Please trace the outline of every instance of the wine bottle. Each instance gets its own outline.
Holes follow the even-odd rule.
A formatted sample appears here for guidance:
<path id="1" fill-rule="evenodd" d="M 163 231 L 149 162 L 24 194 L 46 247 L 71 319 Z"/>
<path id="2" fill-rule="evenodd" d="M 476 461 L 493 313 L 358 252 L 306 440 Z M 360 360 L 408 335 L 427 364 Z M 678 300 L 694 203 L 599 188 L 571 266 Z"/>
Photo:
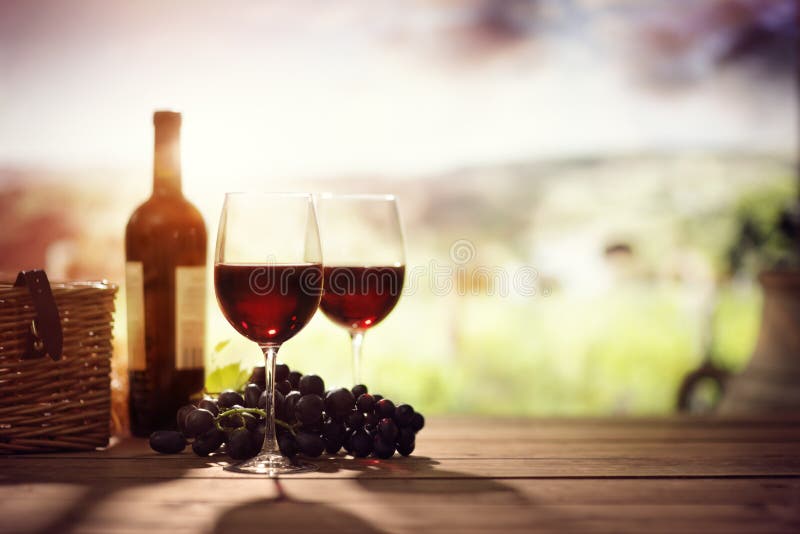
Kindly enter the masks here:
<path id="1" fill-rule="evenodd" d="M 154 113 L 155 143 L 152 196 L 134 211 L 127 224 L 125 239 L 126 255 L 126 288 L 128 323 L 129 412 L 132 435 L 146 436 L 153 431 L 175 427 L 175 413 L 179 407 L 201 393 L 204 385 L 205 311 L 206 289 L 206 229 L 201 213 L 182 195 L 180 147 L 181 114 L 158 110 Z"/>

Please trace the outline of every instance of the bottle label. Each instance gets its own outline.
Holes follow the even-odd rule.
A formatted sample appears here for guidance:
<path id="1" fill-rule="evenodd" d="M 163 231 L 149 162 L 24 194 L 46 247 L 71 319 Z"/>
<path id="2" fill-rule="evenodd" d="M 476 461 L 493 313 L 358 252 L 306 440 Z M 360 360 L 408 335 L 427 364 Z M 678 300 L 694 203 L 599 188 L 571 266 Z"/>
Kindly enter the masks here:
<path id="1" fill-rule="evenodd" d="M 145 333 L 144 306 L 144 289 L 143 266 L 142 262 L 126 262 L 126 296 L 127 306 L 128 366 L 129 370 L 137 371 L 146 370 Z"/>
<path id="2" fill-rule="evenodd" d="M 206 266 L 178 266 L 175 271 L 175 365 L 177 369 L 195 369 L 204 367 L 206 295 Z"/>

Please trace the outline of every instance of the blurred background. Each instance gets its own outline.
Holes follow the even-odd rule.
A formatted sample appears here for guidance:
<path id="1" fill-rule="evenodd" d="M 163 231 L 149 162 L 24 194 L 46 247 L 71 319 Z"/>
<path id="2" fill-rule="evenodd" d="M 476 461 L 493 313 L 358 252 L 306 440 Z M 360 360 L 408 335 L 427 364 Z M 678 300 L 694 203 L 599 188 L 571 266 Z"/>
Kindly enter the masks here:
<path id="1" fill-rule="evenodd" d="M 793 0 L 498 0 L 182 1 L 160 2 L 3 0 L 0 4 L 0 272 L 45 266 L 52 280 L 105 279 L 124 284 L 124 227 L 133 209 L 150 195 L 152 184 L 152 111 L 169 107 L 183 112 L 184 194 L 203 211 L 213 249 L 223 192 L 236 189 L 396 193 L 407 233 L 408 269 L 420 274 L 390 317 L 365 336 L 365 379 L 372 389 L 427 412 L 538 415 L 666 414 L 674 411 L 681 379 L 705 360 L 734 373 L 746 366 L 759 331 L 761 295 L 756 276 L 760 270 L 796 264 L 784 210 L 796 201 L 798 182 L 798 3 Z M 348 384 L 350 357 L 347 334 L 320 315 L 280 353 L 289 366 L 324 376 L 329 383 Z M 210 390 L 232 386 L 260 359 L 259 349 L 233 332 L 219 311 L 209 282 L 207 378 Z M 123 389 L 126 357 L 125 288 L 116 302 L 116 386 Z M 449 284 L 432 274 L 440 266 L 450 273 Z M 516 273 L 524 273 L 525 291 L 512 284 Z"/>

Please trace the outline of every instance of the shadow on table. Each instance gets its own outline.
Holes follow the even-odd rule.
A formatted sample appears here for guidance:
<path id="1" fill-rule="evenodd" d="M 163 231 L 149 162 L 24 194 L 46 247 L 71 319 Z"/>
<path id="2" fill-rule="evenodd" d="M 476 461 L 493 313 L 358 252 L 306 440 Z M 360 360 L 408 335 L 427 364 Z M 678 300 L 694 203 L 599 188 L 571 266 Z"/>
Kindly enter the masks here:
<path id="1" fill-rule="evenodd" d="M 189 453 L 171 457 L 149 454 L 126 459 L 125 465 L 120 465 L 115 458 L 99 457 L 88 463 L 84 459 L 43 457 L 35 469 L 28 468 L 34 456 L 25 457 L 17 466 L 12 458 L 5 462 L 0 473 L 0 487 L 37 483 L 66 484 L 80 486 L 79 493 L 65 510 L 35 527 L 29 519 L 15 526 L 6 518 L 2 527 L 15 532 L 51 533 L 66 534 L 80 528 L 97 508 L 118 492 L 180 479 L 190 470 L 222 467 L 222 457 L 198 458 Z M 400 457 L 384 460 L 369 458 L 354 458 L 338 455 L 314 461 L 322 474 L 353 472 L 353 482 L 369 493 L 396 496 L 388 501 L 390 506 L 405 496 L 426 495 L 439 495 L 451 503 L 471 502 L 476 499 L 485 504 L 522 505 L 529 509 L 535 505 L 515 488 L 497 480 L 454 471 L 438 469 L 439 462 L 430 458 L 418 456 Z M 258 499 L 223 510 L 213 529 L 214 534 L 241 533 L 247 529 L 261 531 L 269 525 L 290 525 L 295 532 L 316 531 L 380 533 L 384 531 L 369 521 L 328 504 L 288 497 L 281 488 L 281 479 L 276 479 L 279 497 Z M 530 510 L 531 521 L 539 522 L 547 518 Z"/>
<path id="2" fill-rule="evenodd" d="M 429 457 L 417 456 L 402 457 L 397 455 L 391 459 L 385 460 L 370 458 L 347 458 L 335 457 L 329 461 L 317 462 L 322 473 L 334 473 L 340 471 L 357 471 L 354 480 L 363 488 L 373 493 L 385 493 L 446 494 L 455 500 L 459 495 L 492 494 L 497 500 L 515 504 L 524 504 L 528 501 L 515 488 L 493 479 L 480 477 L 461 472 L 439 469 L 439 462 Z"/>
<path id="3" fill-rule="evenodd" d="M 321 472 L 355 471 L 354 483 L 370 495 L 383 495 L 388 506 L 399 505 L 402 514 L 409 514 L 403 504 L 415 505 L 418 514 L 406 517 L 405 529 L 423 531 L 434 522 L 434 527 L 454 532 L 471 531 L 501 532 L 505 530 L 526 531 L 535 530 L 580 532 L 586 530 L 591 521 L 572 514 L 560 507 L 546 506 L 525 493 L 521 484 L 516 487 L 504 481 L 471 473 L 440 469 L 439 462 L 431 458 L 413 455 L 409 457 L 396 456 L 388 460 L 367 458 L 359 459 L 337 457 L 327 462 L 319 462 Z M 503 516 L 495 516 L 494 512 L 501 512 Z"/>
<path id="4" fill-rule="evenodd" d="M 397 456 L 389 460 L 369 458 L 354 458 L 338 455 L 312 461 L 319 467 L 318 473 L 331 474 L 342 472 L 355 472 L 354 482 L 369 493 L 412 497 L 421 495 L 446 494 L 449 502 L 472 501 L 479 493 L 483 502 L 524 505 L 529 502 L 515 488 L 491 479 L 471 477 L 464 473 L 437 469 L 438 462 L 430 458 L 415 456 L 406 458 Z M 268 526 L 290 525 L 292 531 L 381 533 L 386 532 L 369 521 L 330 505 L 318 502 L 301 500 L 287 495 L 282 488 L 282 480 L 303 480 L 304 475 L 273 480 L 278 492 L 278 497 L 270 499 L 259 499 L 227 510 L 218 519 L 213 534 L 236 534 L 264 529 Z M 393 498 L 386 501 L 390 507 L 398 501 Z"/>
<path id="5" fill-rule="evenodd" d="M 126 458 L 104 457 L 99 452 L 97 457 L 91 459 L 86 464 L 86 458 L 52 455 L 6 456 L 0 475 L 0 489 L 25 484 L 52 484 L 56 488 L 64 485 L 79 486 L 80 490 L 71 487 L 72 495 L 78 494 L 62 513 L 40 525 L 33 526 L 35 518 L 25 517 L 21 524 L 12 524 L 8 517 L 4 518 L 0 530 L 21 533 L 48 534 L 66 534 L 74 531 L 99 506 L 116 493 L 142 486 L 153 485 L 180 479 L 189 470 L 218 466 L 213 461 L 184 454 L 166 457 L 153 452 Z M 149 460 L 159 463 L 157 469 L 153 470 L 151 465 L 135 463 Z M 121 468 L 118 464 L 118 460 L 128 460 L 132 464 Z M 20 465 L 14 465 L 18 460 Z"/>
<path id="6" fill-rule="evenodd" d="M 274 479 L 279 496 L 271 499 L 258 499 L 226 510 L 218 519 L 213 531 L 214 534 L 236 534 L 274 530 L 297 532 L 329 532 L 333 533 L 348 532 L 355 532 L 367 534 L 381 534 L 385 532 L 357 516 L 327 504 L 297 500 L 287 496 L 283 491 L 280 479 Z"/>

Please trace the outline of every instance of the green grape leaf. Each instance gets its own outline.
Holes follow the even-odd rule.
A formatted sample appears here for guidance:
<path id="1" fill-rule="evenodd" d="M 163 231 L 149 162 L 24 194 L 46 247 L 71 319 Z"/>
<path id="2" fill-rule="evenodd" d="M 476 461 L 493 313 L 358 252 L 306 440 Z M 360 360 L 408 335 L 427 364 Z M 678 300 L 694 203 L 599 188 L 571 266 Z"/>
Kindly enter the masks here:
<path id="1" fill-rule="evenodd" d="M 250 376 L 251 370 L 245 369 L 241 369 L 239 363 L 233 363 L 226 366 L 222 367 L 216 369 L 206 377 L 205 386 L 206 393 L 217 394 L 227 389 L 232 389 L 240 391 Z"/>

